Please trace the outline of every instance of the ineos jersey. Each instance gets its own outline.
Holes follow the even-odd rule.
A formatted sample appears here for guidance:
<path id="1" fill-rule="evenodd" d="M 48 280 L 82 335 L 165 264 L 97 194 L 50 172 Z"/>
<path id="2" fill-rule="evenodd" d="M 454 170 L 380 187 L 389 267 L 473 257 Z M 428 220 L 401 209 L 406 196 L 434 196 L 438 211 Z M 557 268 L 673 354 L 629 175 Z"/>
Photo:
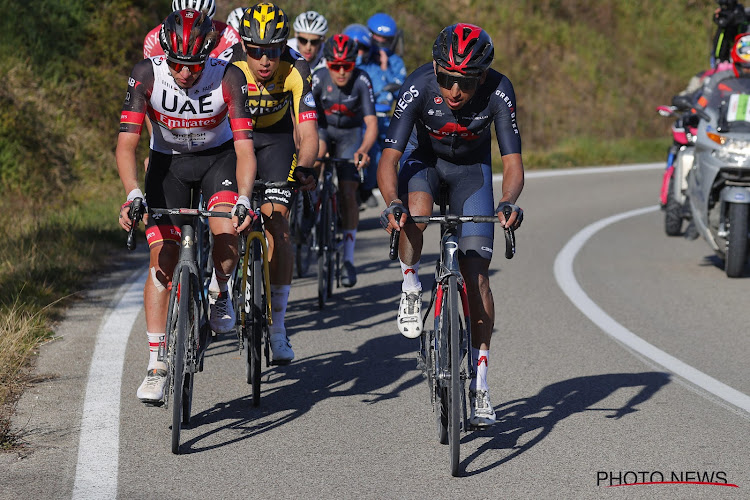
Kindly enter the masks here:
<path id="1" fill-rule="evenodd" d="M 184 90 L 177 85 L 168 68 L 164 55 L 146 59 L 136 64 L 131 75 L 120 121 L 120 132 L 140 133 L 145 115 L 150 119 L 153 127 L 150 146 L 153 151 L 169 154 L 195 152 L 219 146 L 230 140 L 252 139 L 252 118 L 245 104 L 247 99 L 246 82 L 243 73 L 224 60 L 209 58 L 204 69 L 192 87 Z"/>
<path id="2" fill-rule="evenodd" d="M 362 126 L 364 116 L 375 115 L 374 97 L 371 80 L 365 71 L 355 68 L 351 77 L 346 86 L 340 87 L 334 83 L 327 68 L 318 69 L 313 75 L 312 89 L 318 111 L 318 124 L 322 128 L 329 126 L 346 129 L 351 128 L 358 128 Z"/>
<path id="3" fill-rule="evenodd" d="M 232 62 L 244 59 L 244 53 L 240 40 L 239 34 L 235 28 L 219 21 L 213 21 L 214 29 L 220 34 L 218 42 L 208 56 Z M 162 25 L 158 25 L 149 32 L 144 39 L 143 48 L 144 59 L 159 55 L 163 55 L 164 52 L 159 40 L 159 33 Z"/>
<path id="4" fill-rule="evenodd" d="M 513 86 L 507 77 L 492 69 L 488 70 L 485 82 L 479 86 L 473 98 L 459 110 L 452 111 L 444 101 L 437 83 L 432 62 L 422 66 L 409 75 L 401 88 L 385 141 L 385 146 L 404 152 L 413 129 L 416 129 L 416 139 L 421 150 L 431 150 L 438 157 L 457 164 L 470 164 L 485 161 L 490 154 L 491 125 L 494 124 L 501 155 L 521 153 L 521 140 L 516 121 L 516 104 Z"/>

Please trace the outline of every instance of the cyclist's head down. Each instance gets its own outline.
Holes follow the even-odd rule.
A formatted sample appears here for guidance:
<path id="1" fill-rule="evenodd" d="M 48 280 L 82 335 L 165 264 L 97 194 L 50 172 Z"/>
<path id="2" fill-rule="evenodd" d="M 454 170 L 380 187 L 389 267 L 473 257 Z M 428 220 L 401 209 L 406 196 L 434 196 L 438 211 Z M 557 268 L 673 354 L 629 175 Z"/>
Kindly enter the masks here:
<path id="1" fill-rule="evenodd" d="M 740 77 L 750 77 L 750 33 L 744 33 L 736 36 L 734 45 L 731 51 L 731 58 L 733 65 L 735 76 Z"/>
<path id="2" fill-rule="evenodd" d="M 185 9 L 173 12 L 165 19 L 159 33 L 159 40 L 165 54 L 170 71 L 176 82 L 182 88 L 190 87 L 199 76 L 209 55 L 217 40 L 217 34 L 214 30 L 211 19 L 204 13 L 191 9 Z M 187 39 L 184 38 L 187 33 Z"/>
<path id="3" fill-rule="evenodd" d="M 324 56 L 333 81 L 339 86 L 344 86 L 350 81 L 357 57 L 357 44 L 353 39 L 344 34 L 337 34 L 327 40 L 324 47 Z"/>
<path id="4" fill-rule="evenodd" d="M 311 64 L 317 63 L 316 62 L 326 35 L 328 31 L 328 23 L 324 16 L 315 11 L 307 11 L 298 15 L 294 22 L 293 26 L 296 36 L 298 52 Z"/>
<path id="5" fill-rule="evenodd" d="M 369 51 L 371 44 L 371 34 L 368 28 L 361 24 L 350 24 L 343 29 L 343 33 L 353 39 L 357 44 L 358 51 Z"/>
<path id="6" fill-rule="evenodd" d="M 216 10 L 215 0 L 172 0 L 172 10 L 174 11 L 188 9 L 192 9 L 200 11 L 206 11 L 207 15 L 212 18 L 214 17 Z"/>
<path id="7" fill-rule="evenodd" d="M 374 47 L 378 49 L 383 50 L 389 55 L 394 53 L 397 40 L 399 34 L 395 20 L 387 14 L 381 12 L 375 14 L 368 19 L 367 23 L 367 27 L 371 35 L 371 42 Z"/>
<path id="8" fill-rule="evenodd" d="M 239 32 L 241 23 L 245 10 L 245 8 L 237 7 L 231 11 L 226 20 L 226 24 L 230 25 Z"/>
<path id="9" fill-rule="evenodd" d="M 474 25 L 459 23 L 444 28 L 438 36 L 433 46 L 433 57 L 437 81 L 444 99 L 452 109 L 460 109 L 474 94 L 477 88 L 484 80 L 488 69 L 494 57 L 494 48 L 490 36 L 481 28 Z"/>

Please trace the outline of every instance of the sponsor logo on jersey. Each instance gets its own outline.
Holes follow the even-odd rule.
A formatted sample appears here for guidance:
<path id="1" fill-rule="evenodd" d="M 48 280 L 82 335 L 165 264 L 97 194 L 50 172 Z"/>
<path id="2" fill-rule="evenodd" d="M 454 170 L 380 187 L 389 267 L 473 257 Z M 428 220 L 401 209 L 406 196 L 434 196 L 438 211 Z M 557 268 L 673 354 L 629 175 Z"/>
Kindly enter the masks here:
<path id="1" fill-rule="evenodd" d="M 428 131 L 431 136 L 437 139 L 440 139 L 447 136 L 459 137 L 469 141 L 479 138 L 479 136 L 465 127 L 455 122 L 450 122 L 445 124 L 439 129 L 433 129 L 425 124 Z"/>
<path id="2" fill-rule="evenodd" d="M 317 112 L 315 111 L 306 111 L 308 112 L 303 112 L 299 114 L 299 120 L 297 120 L 301 123 L 310 120 L 317 120 Z"/>
<path id="3" fill-rule="evenodd" d="M 443 98 L 439 96 L 435 96 L 437 97 L 434 97 L 434 103 L 439 105 L 440 104 L 443 102 Z"/>
<path id="4" fill-rule="evenodd" d="M 399 142 L 395 139 L 385 138 L 385 143 L 396 144 Z"/>
<path id="5" fill-rule="evenodd" d="M 142 84 L 142 82 L 138 81 L 131 77 L 129 77 L 128 82 L 128 86 L 130 87 L 137 88 L 137 86 Z"/>
<path id="6" fill-rule="evenodd" d="M 419 90 L 413 85 L 401 95 L 396 105 L 393 116 L 398 119 L 411 102 L 420 95 Z"/>
<path id="7" fill-rule="evenodd" d="M 313 94 L 309 92 L 304 96 L 303 101 L 308 107 L 315 107 L 315 102 Z"/>

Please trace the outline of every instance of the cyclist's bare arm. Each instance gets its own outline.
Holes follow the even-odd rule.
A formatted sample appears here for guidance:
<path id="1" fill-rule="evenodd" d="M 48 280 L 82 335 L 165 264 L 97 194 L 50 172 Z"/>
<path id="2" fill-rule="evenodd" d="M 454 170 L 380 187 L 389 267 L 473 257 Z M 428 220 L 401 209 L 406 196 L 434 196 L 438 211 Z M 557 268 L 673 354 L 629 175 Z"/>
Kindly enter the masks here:
<path id="1" fill-rule="evenodd" d="M 138 188 L 138 184 L 136 162 L 136 150 L 141 134 L 129 132 L 119 132 L 116 150 L 116 161 L 119 175 L 124 187 L 126 194 Z M 120 214 L 120 224 L 123 229 L 130 231 L 131 221 L 128 215 L 128 207 L 122 207 Z"/>
<path id="2" fill-rule="evenodd" d="M 366 127 L 362 142 L 359 148 L 355 153 L 355 159 L 354 157 L 355 164 L 357 164 L 358 156 L 361 155 L 361 163 L 355 166 L 359 168 L 365 167 L 371 161 L 368 152 L 370 151 L 378 137 L 378 124 L 376 115 L 366 115 L 363 119 Z"/>
<path id="3" fill-rule="evenodd" d="M 398 197 L 398 163 L 403 153 L 393 148 L 384 148 L 381 154 L 381 157 L 378 164 L 377 177 L 378 186 L 387 205 L 390 205 L 394 201 L 404 203 Z M 393 215 L 389 215 L 389 225 L 387 229 L 389 233 L 393 230 L 399 230 L 406 221 L 406 214 L 403 214 L 398 224 L 395 221 Z"/>
<path id="4" fill-rule="evenodd" d="M 524 184 L 524 172 L 521 154 L 519 153 L 505 155 L 501 157 L 503 164 L 502 194 L 499 202 L 507 202 L 515 204 L 522 191 Z M 518 227 L 520 221 L 517 221 L 517 214 L 512 212 L 507 222 L 502 211 L 498 213 L 498 217 L 503 227 L 510 226 L 514 228 Z"/>

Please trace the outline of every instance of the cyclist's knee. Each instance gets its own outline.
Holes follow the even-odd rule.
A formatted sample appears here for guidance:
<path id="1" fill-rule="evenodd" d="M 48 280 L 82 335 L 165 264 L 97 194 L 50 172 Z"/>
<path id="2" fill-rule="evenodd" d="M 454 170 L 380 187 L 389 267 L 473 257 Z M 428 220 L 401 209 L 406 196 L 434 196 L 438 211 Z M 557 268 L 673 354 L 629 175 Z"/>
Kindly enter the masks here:
<path id="1" fill-rule="evenodd" d="M 168 243 L 160 243 L 152 246 L 150 253 L 150 279 L 157 290 L 161 292 L 167 289 L 172 279 L 172 275 L 179 255 L 179 246 L 170 242 Z"/>

